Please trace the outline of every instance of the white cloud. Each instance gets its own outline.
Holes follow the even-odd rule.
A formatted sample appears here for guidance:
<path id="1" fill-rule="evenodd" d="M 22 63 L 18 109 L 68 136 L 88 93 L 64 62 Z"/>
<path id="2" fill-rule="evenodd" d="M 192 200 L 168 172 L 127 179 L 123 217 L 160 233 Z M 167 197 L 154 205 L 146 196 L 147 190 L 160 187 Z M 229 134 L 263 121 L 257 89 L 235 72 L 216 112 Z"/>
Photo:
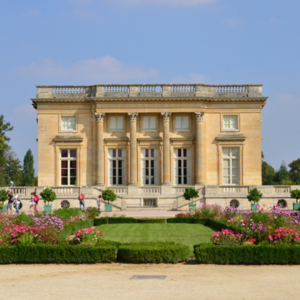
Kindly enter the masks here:
<path id="1" fill-rule="evenodd" d="M 202 83 L 207 84 L 212 83 L 206 76 L 201 74 L 195 73 L 190 73 L 186 76 L 182 76 L 174 78 L 171 81 L 170 79 L 170 83 Z"/>
<path id="2" fill-rule="evenodd" d="M 224 19 L 224 23 L 228 26 L 231 27 L 238 27 L 240 25 L 241 21 L 236 19 L 227 19 L 225 21 Z"/>
<path id="3" fill-rule="evenodd" d="M 133 80 L 142 80 L 159 77 L 159 72 L 152 68 L 148 69 L 142 65 L 127 65 L 110 56 L 76 62 L 71 65 L 66 65 L 51 59 L 44 59 L 40 64 L 34 63 L 22 67 L 17 70 L 20 75 L 26 77 L 32 77 L 40 79 L 52 79 L 83 83 L 87 82 L 91 83 L 110 82 L 121 82 Z"/>
<path id="4" fill-rule="evenodd" d="M 220 0 L 114 0 L 115 2 L 119 2 L 127 5 L 131 5 L 148 4 L 160 5 L 177 6 L 195 6 L 199 5 L 208 4 L 219 1 Z"/>

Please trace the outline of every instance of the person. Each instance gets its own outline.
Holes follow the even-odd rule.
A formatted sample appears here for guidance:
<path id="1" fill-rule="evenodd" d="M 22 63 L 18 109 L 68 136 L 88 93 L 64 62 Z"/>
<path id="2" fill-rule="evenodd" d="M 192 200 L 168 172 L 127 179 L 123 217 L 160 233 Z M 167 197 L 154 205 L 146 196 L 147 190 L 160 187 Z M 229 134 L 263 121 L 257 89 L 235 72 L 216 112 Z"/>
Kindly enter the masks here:
<path id="1" fill-rule="evenodd" d="M 103 198 L 102 200 L 102 195 L 99 195 L 97 199 L 97 203 L 99 211 L 101 212 L 102 208 Z"/>
<path id="2" fill-rule="evenodd" d="M 19 208 L 21 201 L 21 199 L 16 190 L 14 197 L 14 203 L 16 207 L 16 214 L 19 214 Z"/>
<path id="3" fill-rule="evenodd" d="M 7 194 L 8 203 L 7 208 L 7 214 L 12 214 L 12 210 L 13 206 L 14 198 L 10 191 L 8 191 Z M 10 213 L 9 211 L 10 209 Z"/>
<path id="4" fill-rule="evenodd" d="M 31 214 L 34 214 L 35 198 L 33 191 L 31 194 L 30 209 Z"/>
<path id="5" fill-rule="evenodd" d="M 78 199 L 80 202 L 80 209 L 86 210 L 85 209 L 85 196 L 82 192 L 78 197 Z"/>
<path id="6" fill-rule="evenodd" d="M 40 199 L 38 195 L 34 192 L 35 199 L 34 202 L 34 212 L 38 212 L 37 206 L 39 202 Z"/>
<path id="7" fill-rule="evenodd" d="M 15 185 L 13 181 L 11 179 L 10 183 L 10 187 L 15 187 Z"/>

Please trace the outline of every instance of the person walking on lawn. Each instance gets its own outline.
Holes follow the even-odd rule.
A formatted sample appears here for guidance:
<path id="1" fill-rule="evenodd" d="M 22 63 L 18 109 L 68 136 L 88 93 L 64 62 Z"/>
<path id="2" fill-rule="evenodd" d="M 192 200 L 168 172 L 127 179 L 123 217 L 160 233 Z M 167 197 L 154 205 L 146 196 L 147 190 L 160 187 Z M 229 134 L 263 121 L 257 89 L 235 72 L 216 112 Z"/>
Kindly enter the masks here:
<path id="1" fill-rule="evenodd" d="M 85 196 L 82 192 L 78 197 L 78 198 L 80 205 L 80 209 L 86 210 L 85 209 Z"/>
<path id="2" fill-rule="evenodd" d="M 7 214 L 12 214 L 12 210 L 14 201 L 14 198 L 10 191 L 8 191 L 7 194 L 8 203 L 7 208 Z M 10 213 L 9 211 L 10 209 Z"/>

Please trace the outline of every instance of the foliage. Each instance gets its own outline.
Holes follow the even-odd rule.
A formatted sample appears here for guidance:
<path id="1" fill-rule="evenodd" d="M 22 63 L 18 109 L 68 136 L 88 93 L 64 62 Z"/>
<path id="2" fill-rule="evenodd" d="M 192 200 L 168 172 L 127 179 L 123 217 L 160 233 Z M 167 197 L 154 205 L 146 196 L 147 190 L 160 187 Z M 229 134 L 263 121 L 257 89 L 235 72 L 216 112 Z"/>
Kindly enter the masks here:
<path id="1" fill-rule="evenodd" d="M 102 198 L 107 201 L 108 201 L 109 204 L 109 201 L 113 202 L 113 201 L 117 200 L 117 196 L 115 192 L 111 189 L 108 188 L 106 189 L 102 192 Z"/>
<path id="2" fill-rule="evenodd" d="M 26 153 L 24 157 L 23 168 L 23 177 L 22 175 L 23 186 L 31 186 L 35 185 L 35 177 L 34 162 L 34 158 L 31 150 L 29 149 Z"/>
<path id="3" fill-rule="evenodd" d="M 216 217 L 220 215 L 222 211 L 222 207 L 220 205 L 216 204 L 211 205 L 203 203 L 197 210 L 196 208 L 195 214 L 198 217 L 212 218 Z"/>
<path id="4" fill-rule="evenodd" d="M 83 228 L 75 233 L 75 235 L 72 240 L 73 244 L 86 244 L 95 245 L 100 243 L 101 238 L 103 235 L 103 233 L 99 230 L 91 228 Z"/>
<path id="5" fill-rule="evenodd" d="M 211 240 L 214 245 L 226 245 L 235 246 L 240 245 L 243 243 L 242 234 L 236 234 L 231 230 L 226 229 L 222 229 L 222 230 L 211 236 Z"/>
<path id="6" fill-rule="evenodd" d="M 258 265 L 281 264 L 300 264 L 300 246 L 287 244 L 269 245 L 264 244 L 258 245 L 243 245 L 238 247 L 234 246 L 216 246 L 212 244 L 203 244 L 194 246 L 194 252 L 196 259 L 199 263 L 214 264 Z"/>
<path id="7" fill-rule="evenodd" d="M 166 219 L 156 218 L 140 218 L 139 220 L 138 218 L 138 223 L 166 223 Z"/>
<path id="8" fill-rule="evenodd" d="M 259 202 L 263 195 L 257 188 L 256 188 L 249 190 L 249 192 L 247 196 L 248 201 L 255 203 L 259 203 Z"/>
<path id="9" fill-rule="evenodd" d="M 8 143 L 10 139 L 6 136 L 6 133 L 12 130 L 13 130 L 13 128 L 10 123 L 11 122 L 6 122 L 3 115 L 0 115 L 0 186 L 1 186 L 5 185 L 5 181 L 8 179 L 5 177 L 5 173 L 3 172 L 5 161 L 5 151 L 8 146 L 7 141 Z"/>
<path id="10" fill-rule="evenodd" d="M 3 170 L 4 176 L 6 179 L 5 185 L 7 186 L 11 185 L 10 184 L 11 179 L 15 184 L 16 186 L 20 186 L 22 183 L 22 166 L 20 161 L 17 157 L 15 152 L 14 152 L 10 146 L 8 146 L 5 150 L 4 154 L 5 160 L 5 162 L 3 166 Z"/>
<path id="11" fill-rule="evenodd" d="M 269 236 L 270 243 L 275 244 L 283 243 L 290 244 L 296 244 L 300 240 L 299 235 L 296 230 L 292 229 L 288 227 L 287 228 L 283 227 L 282 227 L 275 230 L 275 231 L 276 232 Z"/>
<path id="12" fill-rule="evenodd" d="M 274 182 L 275 184 L 284 185 L 290 180 L 289 173 L 286 165 L 284 161 L 283 160 L 280 166 L 279 170 L 277 170 L 274 178 Z"/>
<path id="13" fill-rule="evenodd" d="M 275 173 L 275 169 L 270 165 L 267 162 L 263 161 L 262 162 L 262 184 L 265 185 L 272 185 L 274 183 Z"/>
<path id="14" fill-rule="evenodd" d="M 300 199 L 300 190 L 298 189 L 294 189 L 296 190 L 292 190 L 291 193 L 291 198 L 296 199 L 296 203 L 298 203 L 298 199 Z"/>
<path id="15" fill-rule="evenodd" d="M 300 183 L 300 158 L 298 159 L 293 161 L 288 165 L 290 169 L 289 172 L 290 179 L 292 180 L 294 184 L 299 185 Z"/>
<path id="16" fill-rule="evenodd" d="M 183 196 L 185 199 L 189 201 L 194 198 L 198 198 L 199 196 L 199 195 L 198 191 L 193 188 L 186 188 L 184 193 Z"/>
<path id="17" fill-rule="evenodd" d="M 84 212 L 79 208 L 60 208 L 53 211 L 52 215 L 54 215 L 58 217 L 65 222 L 66 221 L 67 221 L 74 218 L 81 218 L 84 216 Z"/>
<path id="18" fill-rule="evenodd" d="M 68 223 L 66 226 L 65 224 L 63 230 L 60 234 L 60 237 L 61 239 L 66 238 L 71 235 L 75 234 L 75 232 L 80 230 L 81 229 L 85 228 L 89 228 L 93 226 L 93 219 L 85 219 L 87 220 L 82 220 L 75 222 Z"/>
<path id="19" fill-rule="evenodd" d="M 175 263 L 188 261 L 190 257 L 190 251 L 188 246 L 165 242 L 158 242 L 154 243 L 136 243 L 125 245 L 120 245 L 118 253 L 118 258 L 124 261 L 135 263 Z"/>
<path id="20" fill-rule="evenodd" d="M 167 219 L 167 223 L 179 223 L 196 224 L 200 224 L 205 225 L 207 223 L 208 219 L 206 218 L 196 218 L 190 217 L 188 218 L 177 217 L 173 218 L 169 218 Z"/>
<path id="21" fill-rule="evenodd" d="M 7 200 L 7 191 L 3 189 L 1 190 L 0 191 L 0 202 L 3 202 Z"/>
<path id="22" fill-rule="evenodd" d="M 94 219 L 100 215 L 100 212 L 98 208 L 94 207 L 88 207 L 85 212 L 86 212 L 86 217 L 89 218 Z"/>
<path id="23" fill-rule="evenodd" d="M 19 263 L 73 263 L 79 264 L 88 263 L 107 263 L 114 262 L 117 257 L 117 247 L 110 245 L 99 245 L 90 247 L 82 245 L 71 246 L 69 245 L 54 245 L 34 244 L 29 245 L 25 245 L 5 247 L 0 247 L 0 264 Z"/>
<path id="24" fill-rule="evenodd" d="M 53 202 L 56 198 L 56 194 L 52 189 L 48 188 L 47 188 L 40 193 L 40 194 L 46 204 L 47 201 L 49 205 L 49 202 Z"/>

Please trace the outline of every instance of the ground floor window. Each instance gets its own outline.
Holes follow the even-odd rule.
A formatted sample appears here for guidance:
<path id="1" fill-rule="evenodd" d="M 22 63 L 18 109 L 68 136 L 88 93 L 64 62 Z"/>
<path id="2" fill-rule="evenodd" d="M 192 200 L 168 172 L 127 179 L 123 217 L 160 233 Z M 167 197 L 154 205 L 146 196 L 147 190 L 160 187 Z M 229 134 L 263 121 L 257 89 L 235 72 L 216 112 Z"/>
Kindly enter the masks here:
<path id="1" fill-rule="evenodd" d="M 125 185 L 125 150 L 123 149 L 109 149 L 109 176 L 110 174 L 109 181 L 110 185 Z"/>
<path id="2" fill-rule="evenodd" d="M 61 185 L 77 185 L 77 150 L 75 149 L 61 149 L 60 153 L 60 157 L 61 177 Z"/>
<path id="3" fill-rule="evenodd" d="M 226 184 L 231 185 L 238 185 L 239 183 L 239 148 L 224 148 L 222 149 L 223 161 L 223 184 L 226 185 Z"/>
<path id="4" fill-rule="evenodd" d="M 190 149 L 183 149 L 179 148 L 181 149 L 174 149 L 175 169 L 175 184 L 178 185 L 186 185 L 191 184 L 191 180 L 190 155 Z"/>
<path id="5" fill-rule="evenodd" d="M 158 185 L 158 150 L 156 149 L 142 149 L 142 181 L 143 185 Z"/>

